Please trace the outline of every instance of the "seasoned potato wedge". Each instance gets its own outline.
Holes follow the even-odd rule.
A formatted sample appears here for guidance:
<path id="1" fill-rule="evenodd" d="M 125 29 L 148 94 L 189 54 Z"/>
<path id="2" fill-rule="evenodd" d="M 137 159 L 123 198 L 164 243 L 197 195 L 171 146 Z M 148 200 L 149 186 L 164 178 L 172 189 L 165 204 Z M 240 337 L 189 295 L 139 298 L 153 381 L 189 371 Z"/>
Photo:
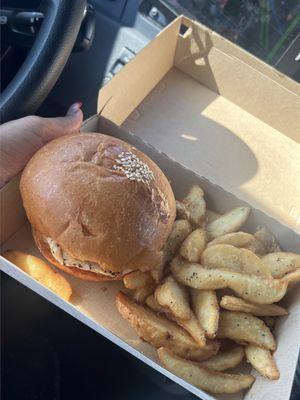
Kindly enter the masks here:
<path id="1" fill-rule="evenodd" d="M 226 338 L 241 342 L 255 345 L 273 351 L 276 349 L 276 344 L 273 336 L 269 329 L 262 320 L 250 314 L 238 312 L 226 311 L 222 311 L 220 314 L 219 325 L 217 337 L 222 338 Z"/>
<path id="2" fill-rule="evenodd" d="M 166 262 L 170 261 L 175 255 L 184 239 L 191 233 L 192 229 L 190 223 L 186 220 L 176 220 L 174 223 L 171 233 L 168 238 L 164 249 L 165 259 Z"/>
<path id="3" fill-rule="evenodd" d="M 185 320 L 176 319 L 177 323 L 187 331 L 193 338 L 198 344 L 201 347 L 205 346 L 206 342 L 205 334 L 204 330 L 200 324 L 199 323 L 194 314 L 192 313 L 189 319 Z"/>
<path id="4" fill-rule="evenodd" d="M 208 268 L 213 268 L 231 270 L 239 272 L 248 274 L 259 275 L 271 278 L 271 274 L 268 268 L 262 261 L 259 257 L 252 252 L 246 249 L 242 248 L 237 248 L 231 245 L 223 244 L 219 244 L 209 247 L 202 253 L 201 260 L 202 265 Z"/>
<path id="5" fill-rule="evenodd" d="M 189 213 L 189 219 L 192 225 L 195 226 L 199 226 L 199 225 L 205 217 L 206 209 L 206 203 L 204 199 L 204 193 L 202 189 L 197 185 L 193 185 L 195 186 L 192 186 L 187 196 L 183 199 L 182 204 L 185 206 Z"/>
<path id="6" fill-rule="evenodd" d="M 269 269 L 271 273 L 274 278 L 281 278 L 288 273 L 292 272 L 300 268 L 300 254 L 297 254 L 289 252 L 274 252 L 276 253 L 271 253 L 264 256 L 262 260 L 266 265 Z"/>
<path id="7" fill-rule="evenodd" d="M 273 317 L 263 317 L 262 319 L 269 328 L 271 331 L 272 332 L 274 330 L 276 322 L 276 319 Z"/>
<path id="8" fill-rule="evenodd" d="M 192 303 L 192 307 L 196 317 L 204 330 L 207 337 L 213 339 L 216 334 L 218 326 L 219 314 L 219 308 L 217 298 L 215 291 L 211 290 L 206 290 L 190 289 Z"/>
<path id="9" fill-rule="evenodd" d="M 155 268 L 150 271 L 150 273 L 155 282 L 158 283 L 163 279 L 165 268 L 165 259 L 163 258 L 160 264 Z"/>
<path id="10" fill-rule="evenodd" d="M 180 249 L 180 254 L 189 261 L 192 262 L 197 262 L 200 260 L 202 252 L 204 251 L 206 246 L 207 240 L 207 235 L 205 230 L 201 228 L 198 228 L 189 234 L 186 238 L 182 243 Z"/>
<path id="11" fill-rule="evenodd" d="M 189 348 L 194 349 L 198 348 L 197 343 L 181 328 L 173 322 L 161 316 L 155 314 L 145 307 L 134 302 L 126 295 L 120 292 L 117 296 L 116 303 L 117 307 L 123 318 L 127 319 L 137 332 L 140 337 L 154 346 L 159 347 L 164 343 L 168 348 L 173 345 L 178 347 L 179 351 L 184 348 L 187 349 Z"/>
<path id="12" fill-rule="evenodd" d="M 224 235 L 218 237 L 209 242 L 207 246 L 209 247 L 213 246 L 217 244 L 225 244 L 234 246 L 240 248 L 244 248 L 249 250 L 256 254 L 261 255 L 266 254 L 266 250 L 261 241 L 258 240 L 254 235 L 244 232 L 239 231 L 239 232 L 228 233 Z"/>
<path id="13" fill-rule="evenodd" d="M 268 231 L 266 227 L 259 227 L 254 234 L 255 238 L 259 240 L 263 245 L 266 251 L 266 255 L 267 253 L 280 252 L 281 248 L 273 234 L 269 231 Z"/>
<path id="14" fill-rule="evenodd" d="M 3 256 L 4 257 L 16 265 L 25 272 L 40 283 L 48 288 L 64 299 L 69 300 L 72 294 L 72 289 L 68 281 L 62 275 L 58 273 L 47 264 L 41 259 L 37 257 L 24 253 L 25 252 L 11 250 L 4 253 Z"/>
<path id="15" fill-rule="evenodd" d="M 125 287 L 129 289 L 133 289 L 133 290 L 142 288 L 146 286 L 153 285 L 154 281 L 150 273 L 151 272 L 144 272 L 136 270 L 124 276 L 123 281 Z"/>
<path id="16" fill-rule="evenodd" d="M 220 346 L 220 342 L 216 340 L 212 340 L 214 341 L 206 341 L 206 342 L 205 346 L 200 347 L 197 343 L 197 349 L 189 348 L 182 352 L 178 349 L 177 353 L 174 349 L 174 345 L 172 349 L 170 346 L 170 350 L 175 354 L 186 359 L 193 361 L 202 361 L 207 359 L 213 356 L 218 353 Z"/>
<path id="17" fill-rule="evenodd" d="M 182 219 L 189 220 L 190 218 L 190 214 L 186 206 L 181 202 L 176 200 L 176 218 L 178 219 Z"/>
<path id="18" fill-rule="evenodd" d="M 210 269 L 203 267 L 199 264 L 191 263 L 177 257 L 171 261 L 171 271 L 177 281 L 185 285 L 196 289 L 209 290 L 223 289 L 228 288 L 232 290 L 241 297 L 252 302 L 255 302 L 259 304 L 271 304 L 282 299 L 286 292 L 287 288 L 287 282 L 257 275 L 250 275 L 238 272 L 219 269 Z"/>
<path id="19" fill-rule="evenodd" d="M 282 316 L 290 314 L 286 309 L 276 304 L 255 304 L 233 296 L 227 296 L 223 296 L 220 302 L 220 306 L 225 309 L 232 311 L 236 311 L 248 313 L 252 314 L 256 316 Z"/>
<path id="20" fill-rule="evenodd" d="M 274 380 L 279 380 L 280 374 L 273 357 L 270 351 L 253 345 L 249 345 L 245 347 L 245 352 L 247 361 L 263 376 L 269 379 Z"/>
<path id="21" fill-rule="evenodd" d="M 167 280 L 157 287 L 155 291 L 155 297 L 158 303 L 163 307 L 168 309 L 176 318 L 188 320 L 191 316 L 191 309 L 189 303 L 188 293 L 187 288 L 178 283 L 170 276 Z"/>
<path id="22" fill-rule="evenodd" d="M 182 359 L 173 354 L 166 348 L 159 348 L 158 353 L 159 359 L 164 366 L 170 371 L 193 385 L 211 393 L 235 393 L 245 389 L 251 386 L 255 379 L 252 375 L 241 375 L 229 374 L 213 371 L 202 367 L 198 364 Z"/>
<path id="23" fill-rule="evenodd" d="M 208 342 L 204 347 L 200 347 L 188 333 L 174 322 L 154 313 L 149 309 L 140 304 L 138 304 L 131 300 L 128 296 L 121 292 L 119 292 L 116 298 L 116 305 L 118 310 L 124 319 L 128 320 L 139 336 L 147 342 L 157 348 L 163 346 L 169 349 L 176 354 L 191 360 L 198 361 L 204 360 L 214 355 L 218 352 L 220 345 L 218 341 L 214 341 Z"/>
<path id="24" fill-rule="evenodd" d="M 187 331 L 201 347 L 205 345 L 206 341 L 204 331 L 203 329 L 195 317 L 196 316 L 192 313 L 189 319 L 185 320 L 181 320 L 177 318 L 172 314 L 170 312 L 167 308 L 162 307 L 157 301 L 154 295 L 150 295 L 146 300 L 146 304 L 153 310 L 159 313 L 164 314 L 170 319 L 174 320 L 179 325 Z"/>
<path id="25" fill-rule="evenodd" d="M 158 313 L 166 314 L 170 314 L 169 313 L 168 309 L 165 308 L 160 305 L 157 301 L 154 294 L 151 294 L 151 295 L 147 297 L 146 302 L 145 300 L 146 305 L 154 311 Z"/>
<path id="26" fill-rule="evenodd" d="M 223 215 L 219 218 L 207 224 L 207 231 L 211 238 L 215 238 L 223 235 L 229 233 L 238 231 L 240 228 L 246 221 L 250 213 L 250 208 L 245 206 L 243 207 L 238 207 Z"/>
<path id="27" fill-rule="evenodd" d="M 140 303 L 144 303 L 145 301 L 149 296 L 150 295 L 154 293 L 155 289 L 155 284 L 149 284 L 145 286 L 134 290 L 133 297 L 135 301 Z"/>
<path id="28" fill-rule="evenodd" d="M 253 235 L 248 233 L 239 231 L 239 232 L 228 233 L 224 235 L 220 236 L 217 237 L 208 243 L 208 247 L 213 246 L 219 244 L 225 244 L 234 246 L 240 248 L 247 248 L 251 242 L 255 239 Z"/>
<path id="29" fill-rule="evenodd" d="M 253 240 L 246 248 L 259 256 L 263 256 L 263 255 L 267 254 L 267 250 L 264 244 L 254 235 L 253 236 Z"/>
<path id="30" fill-rule="evenodd" d="M 206 210 L 206 215 L 207 223 L 209 223 L 217 219 L 222 215 L 214 211 L 207 209 Z"/>
<path id="31" fill-rule="evenodd" d="M 223 371 L 230 368 L 234 368 L 236 366 L 241 362 L 244 357 L 244 348 L 241 346 L 236 346 L 231 349 L 221 352 L 205 361 L 201 362 L 199 365 L 205 368 L 216 371 Z"/>
<path id="32" fill-rule="evenodd" d="M 243 232 L 243 225 L 247 220 L 251 210 L 246 206 L 237 207 L 222 215 L 207 208 L 203 190 L 198 185 L 194 185 L 182 201 L 176 201 L 176 221 L 162 251 L 163 257 L 161 265 L 157 268 L 148 272 L 134 271 L 123 278 L 125 288 L 134 290 L 132 299 L 120 291 L 116 299 L 117 308 L 123 318 L 127 320 L 142 339 L 157 348 L 159 360 L 170 371 L 193 385 L 211 393 L 222 394 L 236 393 L 250 387 L 256 379 L 252 376 L 223 373 L 228 369 L 237 367 L 244 358 L 263 376 L 271 380 L 279 379 L 280 374 L 272 354 L 276 349 L 276 342 L 273 334 L 276 317 L 289 315 L 288 310 L 276 303 L 285 296 L 288 288 L 300 282 L 300 254 L 282 251 L 275 237 L 264 227 L 258 227 L 254 234 Z"/>
<path id="33" fill-rule="evenodd" d="M 285 283 L 289 286 L 287 287 L 291 287 L 300 282 L 300 269 L 296 269 L 296 270 L 287 274 L 282 278 L 279 280 L 283 283 Z"/>

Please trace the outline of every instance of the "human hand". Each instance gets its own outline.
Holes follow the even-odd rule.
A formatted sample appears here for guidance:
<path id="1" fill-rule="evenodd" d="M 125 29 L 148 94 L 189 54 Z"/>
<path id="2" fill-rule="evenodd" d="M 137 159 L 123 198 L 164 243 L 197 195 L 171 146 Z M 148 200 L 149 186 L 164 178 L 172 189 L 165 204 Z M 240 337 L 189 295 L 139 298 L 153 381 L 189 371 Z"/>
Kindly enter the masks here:
<path id="1" fill-rule="evenodd" d="M 25 167 L 26 164 L 36 151 L 48 142 L 60 136 L 73 133 L 78 132 L 82 123 L 83 118 L 83 114 L 80 108 L 82 103 L 78 102 L 73 104 L 69 109 L 65 117 L 49 118 L 44 118 L 36 116 L 29 116 L 8 122 L 0 126 L 0 188 L 10 180 Z"/>

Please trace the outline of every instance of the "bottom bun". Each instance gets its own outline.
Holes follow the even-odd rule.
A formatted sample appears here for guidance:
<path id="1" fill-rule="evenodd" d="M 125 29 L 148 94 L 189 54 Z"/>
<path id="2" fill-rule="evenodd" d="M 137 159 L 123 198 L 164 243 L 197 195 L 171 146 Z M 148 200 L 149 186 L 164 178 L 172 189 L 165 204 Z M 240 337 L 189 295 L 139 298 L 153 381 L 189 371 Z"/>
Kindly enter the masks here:
<path id="1" fill-rule="evenodd" d="M 122 280 L 123 276 L 113 277 L 96 273 L 89 271 L 82 270 L 76 267 L 70 267 L 60 264 L 53 256 L 50 250 L 49 246 L 43 239 L 42 235 L 41 235 L 32 228 L 32 233 L 35 241 L 40 251 L 45 258 L 54 265 L 65 272 L 77 278 L 89 281 L 101 281 L 118 280 Z"/>

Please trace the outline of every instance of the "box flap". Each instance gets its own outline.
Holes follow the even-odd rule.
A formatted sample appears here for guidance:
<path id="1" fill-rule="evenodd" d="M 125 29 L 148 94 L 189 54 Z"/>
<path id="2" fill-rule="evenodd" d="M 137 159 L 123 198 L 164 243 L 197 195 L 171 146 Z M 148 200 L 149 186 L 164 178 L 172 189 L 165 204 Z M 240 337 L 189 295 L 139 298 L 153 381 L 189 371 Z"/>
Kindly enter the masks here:
<path id="1" fill-rule="evenodd" d="M 100 90 L 98 97 L 98 105 L 97 110 L 104 117 L 120 125 L 150 91 L 172 67 L 177 43 L 177 34 L 179 30 L 181 18 L 179 17 L 163 31 L 139 53 L 142 57 L 136 57 L 132 60 L 110 81 Z"/>
<path id="2" fill-rule="evenodd" d="M 243 200 L 247 201 L 296 230 L 300 233 L 300 146 L 292 140 L 225 98 L 207 88 L 174 67 L 152 91 L 124 123 L 124 128 L 134 133 L 183 164 L 233 193 Z"/>
<path id="3" fill-rule="evenodd" d="M 178 45 L 177 50 L 178 52 L 181 47 L 189 46 L 186 44 L 183 45 L 184 39 L 188 38 L 191 42 L 191 38 L 195 35 L 191 34 L 194 27 L 200 41 L 197 42 L 205 44 L 204 48 L 208 50 L 213 46 L 224 53 L 242 61 L 279 84 L 285 87 L 292 92 L 300 96 L 300 85 L 296 81 L 285 75 L 268 64 L 224 37 L 197 21 L 194 21 L 186 17 L 182 17 L 181 24 L 191 29 L 187 31 L 184 35 L 180 35 L 179 41 L 183 43 Z M 210 39 L 207 43 L 206 41 L 207 35 Z M 196 43 L 196 49 L 198 46 Z"/>
<path id="4" fill-rule="evenodd" d="M 300 85 L 227 40 L 199 23 L 191 21 L 185 18 L 184 23 L 190 27 L 184 36 L 179 35 L 174 64 L 181 70 L 212 90 L 226 98 L 253 115 L 294 140 L 300 143 Z"/>

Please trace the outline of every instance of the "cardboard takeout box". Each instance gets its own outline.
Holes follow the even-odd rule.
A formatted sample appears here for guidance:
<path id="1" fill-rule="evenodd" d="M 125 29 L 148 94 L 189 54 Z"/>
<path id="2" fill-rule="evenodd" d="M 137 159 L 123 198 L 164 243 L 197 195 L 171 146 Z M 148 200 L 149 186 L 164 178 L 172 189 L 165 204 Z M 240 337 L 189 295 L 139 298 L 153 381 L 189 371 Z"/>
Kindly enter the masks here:
<path id="1" fill-rule="evenodd" d="M 170 180 L 177 199 L 182 198 L 192 184 L 199 183 L 205 191 L 208 207 L 222 213 L 238 205 L 249 203 L 253 209 L 245 229 L 252 233 L 259 224 L 265 226 L 273 232 L 284 250 L 300 252 L 300 154 L 299 150 L 300 134 L 300 86 L 294 82 L 208 29 L 181 16 L 162 32 L 108 83 L 99 93 L 98 109 L 102 114 L 86 121 L 82 131 L 97 131 L 113 135 L 131 143 L 155 160 Z M 122 320 L 115 307 L 115 295 L 122 286 L 121 282 L 86 282 L 66 275 L 74 290 L 74 295 L 68 303 L 35 281 L 12 264 L 1 258 L 1 269 L 121 347 L 203 399 L 289 399 L 300 346 L 300 293 L 298 289 L 289 292 L 284 301 L 290 312 L 288 317 L 279 319 L 276 326 L 275 335 L 278 345 L 275 358 L 281 373 L 281 380 L 270 382 L 255 374 L 257 380 L 248 392 L 234 396 L 210 396 L 167 371 L 159 364 L 155 349 L 139 339 L 126 321 Z M 18 189 L 19 178 L 17 177 L 1 190 L 1 221 L 2 250 L 11 248 L 39 254 L 32 238 L 29 225 L 26 221 Z"/>

